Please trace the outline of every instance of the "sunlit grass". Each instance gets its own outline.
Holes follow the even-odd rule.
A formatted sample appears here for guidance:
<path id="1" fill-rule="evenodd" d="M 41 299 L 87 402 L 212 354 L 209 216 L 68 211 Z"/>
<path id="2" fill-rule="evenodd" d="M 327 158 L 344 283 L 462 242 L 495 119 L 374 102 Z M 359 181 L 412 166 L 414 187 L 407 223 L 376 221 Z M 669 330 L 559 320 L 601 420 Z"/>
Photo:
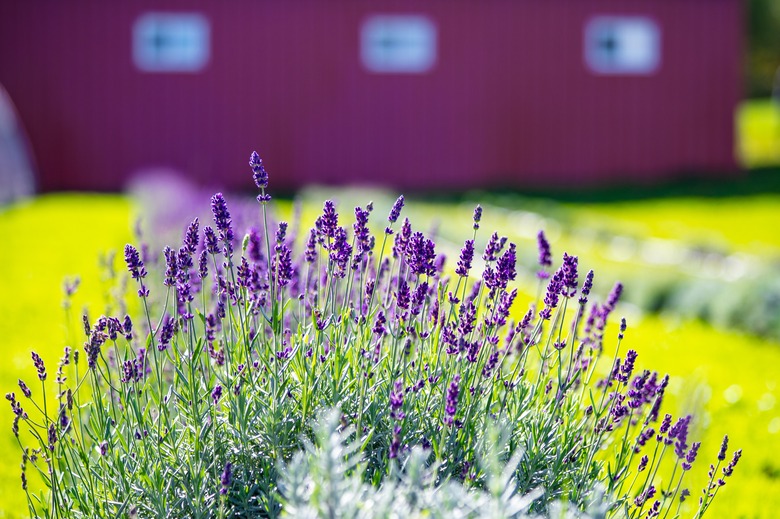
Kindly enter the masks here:
<path id="1" fill-rule="evenodd" d="M 609 227 L 614 231 L 669 240 L 679 240 L 690 244 L 715 247 L 729 251 L 735 250 L 759 253 L 777 253 L 780 249 L 780 233 L 777 229 L 775 216 L 780 208 L 780 195 L 768 195 L 739 197 L 719 199 L 689 197 L 602 204 L 568 204 L 567 207 L 577 211 L 577 219 L 586 226 L 594 224 Z"/>
<path id="2" fill-rule="evenodd" d="M 682 322 L 654 317 L 646 317 L 628 329 L 626 336 L 627 347 L 636 348 L 640 355 L 638 363 L 641 367 L 656 369 L 671 374 L 670 398 L 666 403 L 666 411 L 675 414 L 695 413 L 693 437 L 703 442 L 705 459 L 712 459 L 724 431 L 729 434 L 731 446 L 744 448 L 739 477 L 734 478 L 715 501 L 710 511 L 713 517 L 775 517 L 780 505 L 780 463 L 775 455 L 780 449 L 780 408 L 777 403 L 780 372 L 776 368 L 780 362 L 780 343 L 761 340 L 734 332 L 719 330 L 698 322 Z M 693 499 L 698 499 L 705 481 L 691 479 L 699 485 L 691 489 Z"/>
<path id="3" fill-rule="evenodd" d="M 747 167 L 754 167 L 780 164 L 780 104 L 769 99 L 744 101 L 739 108 L 736 115 L 738 141 L 737 146 L 737 153 L 743 165 Z"/>
<path id="4" fill-rule="evenodd" d="M 87 308 L 91 315 L 99 315 L 105 310 L 107 285 L 101 282 L 106 272 L 100 263 L 100 257 L 110 251 L 120 251 L 131 235 L 131 205 L 127 198 L 119 196 L 65 194 L 45 196 L 19 203 L 0 212 L 0 234 L 4 243 L 0 250 L 0 331 L 3 360 L 0 364 L 0 385 L 3 395 L 11 390 L 20 393 L 16 383 L 20 376 L 32 380 L 34 372 L 30 357 L 30 350 L 38 351 L 48 366 L 55 366 L 66 344 L 80 350 L 83 342 L 82 332 L 75 326 L 83 309 Z M 4 399 L 0 415 L 0 450 L 3 454 L 0 463 L 0 518 L 26 515 L 27 506 L 20 484 L 20 470 L 21 452 L 11 431 L 12 415 Z M 82 282 L 73 300 L 74 326 L 67 330 L 63 306 L 63 278 L 79 275 Z"/>

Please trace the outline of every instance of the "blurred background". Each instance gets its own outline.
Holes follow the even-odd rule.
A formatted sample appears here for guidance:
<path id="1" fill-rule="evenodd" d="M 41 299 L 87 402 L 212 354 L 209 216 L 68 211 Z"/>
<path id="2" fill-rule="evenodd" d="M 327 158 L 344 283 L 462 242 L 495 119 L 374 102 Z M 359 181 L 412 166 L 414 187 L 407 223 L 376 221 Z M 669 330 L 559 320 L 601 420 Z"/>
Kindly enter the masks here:
<path id="1" fill-rule="evenodd" d="M 77 345 L 79 312 L 104 313 L 120 267 L 113 254 L 129 241 L 148 243 L 154 255 L 196 215 L 208 219 L 208 198 L 217 188 L 232 192 L 236 219 L 252 219 L 250 188 L 249 152 L 258 150 L 270 172 L 276 219 L 298 217 L 309 226 L 325 197 L 337 198 L 344 214 L 370 199 L 387 208 L 399 191 L 407 195 L 407 217 L 438 235 L 437 244 L 453 258 L 468 233 L 474 204 L 485 206 L 485 230 L 497 229 L 518 244 L 528 293 L 534 293 L 535 233 L 544 228 L 558 257 L 565 251 L 579 255 L 582 268 L 594 268 L 602 295 L 620 278 L 627 286 L 621 311 L 630 319 L 627 340 L 649 367 L 672 374 L 669 413 L 696 412 L 696 435 L 715 453 L 725 432 L 746 452 L 737 475 L 711 508 L 712 517 L 774 517 L 780 503 L 780 406 L 780 209 L 780 0 L 300 0 L 162 1 L 29 0 L 0 2 L 0 320 L 6 362 L 0 368 L 0 390 L 12 391 L 19 377 L 31 377 L 30 348 L 54 364 L 65 344 Z M 25 507 L 19 487 L 17 450 L 9 412 L 0 414 L 0 451 L 12 453 L 0 462 L 0 517 L 12 517 Z M 62 311 L 62 281 L 81 277 L 69 322 Z"/>

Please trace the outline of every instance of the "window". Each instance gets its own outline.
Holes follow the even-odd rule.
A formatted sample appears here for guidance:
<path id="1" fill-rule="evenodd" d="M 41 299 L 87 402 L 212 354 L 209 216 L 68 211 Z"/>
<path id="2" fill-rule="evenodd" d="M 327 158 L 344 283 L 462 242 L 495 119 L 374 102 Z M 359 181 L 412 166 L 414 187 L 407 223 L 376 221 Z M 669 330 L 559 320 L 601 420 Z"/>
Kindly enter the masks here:
<path id="1" fill-rule="evenodd" d="M 613 75 L 650 75 L 656 72 L 660 65 L 661 52 L 660 31 L 656 23 L 651 18 L 634 16 L 596 16 L 587 21 L 584 32 L 584 56 L 587 67 L 596 74 Z"/>
<path id="2" fill-rule="evenodd" d="M 379 73 L 395 73 L 418 74 L 430 71 L 436 62 L 437 54 L 437 37 L 436 26 L 428 17 L 420 15 L 375 15 L 364 20 L 361 29 L 361 58 L 363 66 L 370 72 Z"/>
<path id="3" fill-rule="evenodd" d="M 137 19 L 133 28 L 133 59 L 137 68 L 146 72 L 198 72 L 206 66 L 210 56 L 210 29 L 208 20 L 202 15 L 195 13 L 151 13 L 144 14 Z"/>

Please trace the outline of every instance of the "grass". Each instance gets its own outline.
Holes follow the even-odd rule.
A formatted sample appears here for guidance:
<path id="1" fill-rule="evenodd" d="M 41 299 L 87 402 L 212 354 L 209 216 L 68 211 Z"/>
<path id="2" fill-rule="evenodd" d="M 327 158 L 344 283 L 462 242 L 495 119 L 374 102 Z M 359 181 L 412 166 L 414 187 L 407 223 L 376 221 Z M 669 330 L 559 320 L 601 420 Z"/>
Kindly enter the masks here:
<path id="1" fill-rule="evenodd" d="M 28 377 L 33 373 L 29 350 L 36 350 L 48 364 L 55 365 L 61 354 L 66 343 L 80 349 L 83 336 L 65 328 L 62 282 L 65 277 L 80 276 L 82 281 L 75 297 L 73 312 L 77 314 L 86 307 L 91 315 L 102 314 L 107 299 L 103 279 L 106 270 L 100 265 L 99 257 L 112 250 L 117 252 L 131 237 L 131 203 L 124 196 L 62 194 L 44 196 L 20 203 L 0 211 L 0 233 L 4 242 L 0 252 L 0 284 L 4 297 L 0 299 L 0 330 L 2 334 L 4 362 L 0 363 L 0 384 L 3 396 L 7 391 L 18 391 L 17 378 Z M 4 402 L 0 418 L 0 452 L 5 453 L 0 464 L 0 517 L 11 517 L 27 508 L 24 495 L 20 490 L 18 445 L 10 432 L 12 416 Z"/>
<path id="2" fill-rule="evenodd" d="M 780 164 L 780 104 L 769 99 L 760 99 L 744 102 L 739 108 L 736 119 L 737 127 L 737 133 L 740 137 L 737 152 L 743 164 L 747 167 L 753 168 L 763 166 Z"/>

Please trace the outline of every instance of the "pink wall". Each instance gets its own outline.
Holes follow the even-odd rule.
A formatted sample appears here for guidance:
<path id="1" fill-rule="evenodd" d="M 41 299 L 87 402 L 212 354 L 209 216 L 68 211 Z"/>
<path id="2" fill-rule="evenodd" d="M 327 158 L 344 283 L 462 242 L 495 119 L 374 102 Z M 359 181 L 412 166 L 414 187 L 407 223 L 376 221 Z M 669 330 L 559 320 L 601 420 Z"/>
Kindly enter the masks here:
<path id="1" fill-rule="evenodd" d="M 310 182 L 383 184 L 399 188 L 529 187 L 659 181 L 690 170 L 709 175 L 734 171 L 734 110 L 741 95 L 742 3 L 738 0 L 367 0 L 163 1 L 139 0 L 130 2 L 28 0 L 0 3 L 0 80 L 16 104 L 35 151 L 42 189 L 119 189 L 135 170 L 161 165 L 174 167 L 205 183 L 218 182 L 228 187 L 251 187 L 247 157 L 256 148 L 266 160 L 274 187 L 291 189 Z M 131 59 L 131 26 L 146 11 L 199 11 L 211 22 L 211 60 L 204 72 L 193 74 L 156 74 L 137 71 Z M 386 75 L 366 73 L 359 60 L 359 26 L 364 17 L 373 13 L 419 13 L 429 15 L 438 26 L 438 62 L 432 72 L 422 75 Z M 662 66 L 655 75 L 639 77 L 594 75 L 583 65 L 583 25 L 592 14 L 651 15 L 662 31 Z"/>

